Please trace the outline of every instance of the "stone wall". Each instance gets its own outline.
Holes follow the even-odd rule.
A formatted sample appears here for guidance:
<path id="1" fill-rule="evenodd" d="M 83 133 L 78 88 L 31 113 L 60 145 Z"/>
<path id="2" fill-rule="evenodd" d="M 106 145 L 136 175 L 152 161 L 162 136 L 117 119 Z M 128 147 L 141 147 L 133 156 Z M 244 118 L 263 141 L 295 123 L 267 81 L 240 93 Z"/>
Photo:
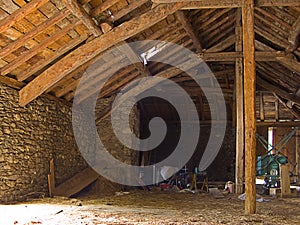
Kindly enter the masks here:
<path id="1" fill-rule="evenodd" d="M 137 152 L 130 149 L 122 144 L 115 135 L 112 126 L 111 121 L 111 117 L 107 117 L 106 119 L 97 124 L 99 136 L 106 149 L 117 159 L 122 162 L 126 163 L 130 165 L 137 165 L 138 156 Z M 131 127 L 130 126 L 131 130 L 122 130 L 122 135 L 127 135 L 133 132 L 138 136 L 139 132 L 139 120 L 138 111 L 136 106 L 131 113 L 129 119 Z M 106 98 L 98 100 L 96 108 L 96 115 L 100 116 L 106 113 L 106 109 L 111 107 L 111 105 L 114 99 L 113 97 L 109 98 Z M 122 119 L 118 117 L 117 119 Z"/>
<path id="2" fill-rule="evenodd" d="M 49 172 L 49 162 L 52 157 L 54 159 L 56 184 L 60 184 L 87 166 L 78 149 L 73 136 L 71 118 L 71 108 L 58 101 L 50 100 L 45 97 L 41 97 L 24 107 L 18 106 L 18 92 L 1 84 L 0 85 L 0 116 L 1 120 L 0 139 L 0 202 L 7 202 L 23 200 L 36 193 L 44 193 L 47 197 L 48 193 L 47 176 Z"/>

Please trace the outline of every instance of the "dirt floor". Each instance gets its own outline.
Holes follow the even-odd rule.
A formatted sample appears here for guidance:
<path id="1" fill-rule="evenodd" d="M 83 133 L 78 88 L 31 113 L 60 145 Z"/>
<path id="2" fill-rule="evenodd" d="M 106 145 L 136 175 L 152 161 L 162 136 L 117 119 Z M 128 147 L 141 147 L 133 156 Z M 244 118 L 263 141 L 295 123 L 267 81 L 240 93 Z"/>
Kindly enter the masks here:
<path id="1" fill-rule="evenodd" d="M 289 198 L 285 199 L 277 198 L 265 198 L 271 200 L 268 202 L 257 202 L 257 214 L 249 216 L 244 216 L 243 201 L 238 199 L 236 195 L 230 194 L 220 199 L 215 199 L 212 195 L 205 193 L 181 193 L 170 191 L 161 191 L 157 189 L 149 192 L 137 190 L 125 194 L 119 192 L 115 195 L 103 197 L 82 197 L 79 199 L 55 198 L 47 198 L 35 200 L 21 204 L 9 205 L 0 205 L 0 224 L 60 224 L 58 225 L 66 224 L 70 225 L 77 224 L 164 224 L 194 224 L 205 225 L 228 224 L 259 224 L 270 225 L 276 224 L 293 225 L 300 224 L 300 198 Z"/>

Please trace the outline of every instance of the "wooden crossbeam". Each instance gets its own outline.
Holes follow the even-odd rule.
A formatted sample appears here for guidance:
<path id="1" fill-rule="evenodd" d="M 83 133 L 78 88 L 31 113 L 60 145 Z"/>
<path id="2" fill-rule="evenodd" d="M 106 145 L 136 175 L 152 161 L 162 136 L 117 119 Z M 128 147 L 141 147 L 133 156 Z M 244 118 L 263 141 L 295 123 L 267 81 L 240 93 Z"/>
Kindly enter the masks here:
<path id="1" fill-rule="evenodd" d="M 178 21 L 182 24 L 183 28 L 187 33 L 188 35 L 192 40 L 193 44 L 196 49 L 197 53 L 202 53 L 202 46 L 199 39 L 198 35 L 196 33 L 195 29 L 193 28 L 191 23 L 187 17 L 184 13 L 184 12 L 180 10 L 176 12 L 175 15 Z"/>
<path id="2" fill-rule="evenodd" d="M 256 211 L 256 188 L 255 184 L 256 174 L 256 115 L 255 104 L 256 96 L 255 92 L 256 88 L 256 76 L 255 53 L 255 45 L 254 22 L 254 0 L 243 0 L 242 11 L 242 25 L 243 35 L 244 69 L 244 102 L 245 132 L 245 192 L 246 196 L 245 205 L 245 214 L 254 214 Z"/>
<path id="3" fill-rule="evenodd" d="M 273 92 L 280 97 L 293 102 L 298 105 L 300 105 L 300 98 L 296 96 L 292 95 L 280 88 L 274 85 L 273 85 L 259 77 L 258 75 L 257 78 L 257 84 L 262 87 L 269 91 Z"/>
<path id="4" fill-rule="evenodd" d="M 300 73 L 300 63 L 294 56 L 290 54 L 291 55 L 287 55 L 283 57 L 276 57 L 277 61 L 279 62 L 283 65 L 289 69 L 294 72 Z"/>
<path id="5" fill-rule="evenodd" d="M 0 58 L 2 58 L 8 55 L 20 47 L 24 45 L 27 41 L 31 39 L 35 36 L 43 32 L 44 30 L 60 21 L 66 17 L 70 14 L 70 11 L 66 8 L 64 8 L 53 16 L 47 20 L 36 27 L 32 30 L 25 34 L 20 38 L 13 42 L 5 46 L 0 52 Z"/>
<path id="6" fill-rule="evenodd" d="M 56 41 L 67 34 L 70 30 L 74 29 L 79 23 L 82 23 L 79 21 L 75 22 L 77 23 L 71 24 L 69 25 L 64 28 L 58 32 L 51 36 L 46 39 L 42 42 L 31 49 L 24 53 L 13 61 L 8 64 L 1 69 L 0 71 L 1 75 L 6 75 L 13 70 L 35 55 L 40 52 L 45 48 L 52 43 Z"/>
<path id="7" fill-rule="evenodd" d="M 159 5 L 138 17 L 124 23 L 107 33 L 100 36 L 78 48 L 58 62 L 45 71 L 39 76 L 32 81 L 20 91 L 20 97 L 19 101 L 20 105 L 25 105 L 37 97 L 64 77 L 71 70 L 78 67 L 82 64 L 88 61 L 95 56 L 116 44 L 127 39 L 132 36 L 148 28 L 167 17 L 168 15 L 172 14 L 185 5 L 182 2 L 177 4 L 171 4 Z"/>
<path id="8" fill-rule="evenodd" d="M 230 36 L 217 44 L 206 50 L 206 52 L 220 52 L 235 44 L 235 35 L 231 35 L 233 36 Z"/>
<path id="9" fill-rule="evenodd" d="M 186 71 L 198 65 L 199 64 L 199 60 L 194 61 L 190 59 L 189 63 L 185 62 L 179 65 L 178 68 L 174 67 L 170 68 L 159 73 L 155 75 L 155 76 L 167 79 L 170 79 L 176 76 L 181 73 L 182 73 L 182 70 Z M 152 87 L 156 85 L 159 81 L 153 79 L 149 81 L 136 86 L 130 89 L 121 96 L 125 98 L 125 99 L 132 95 L 135 95 L 136 93 L 140 93 L 146 90 L 150 87 Z M 100 118 L 96 121 L 96 125 L 100 123 L 110 115 L 112 111 L 119 107 L 118 103 L 117 106 L 116 104 L 112 110 L 111 108 L 110 106 L 106 113 Z"/>
<path id="10" fill-rule="evenodd" d="M 95 17 L 99 15 L 106 10 L 111 7 L 119 1 L 120 0 L 108 0 L 110 1 L 106 1 L 102 3 L 94 9 L 93 8 L 92 15 L 93 16 Z"/>
<path id="11" fill-rule="evenodd" d="M 62 0 L 62 2 L 77 18 L 81 20 L 84 25 L 89 29 L 92 34 L 96 37 L 102 34 L 101 30 L 100 29 L 95 23 L 84 9 L 77 1 L 78 0 Z"/>
<path id="12" fill-rule="evenodd" d="M 0 33 L 4 31 L 12 26 L 19 21 L 32 12 L 36 10 L 41 6 L 45 4 L 49 0 L 32 0 L 32 1 L 28 3 L 24 6 L 13 13 L 9 16 L 0 21 Z"/>
<path id="13" fill-rule="evenodd" d="M 25 83 L 21 82 L 18 81 L 12 78 L 5 76 L 0 75 L 0 83 L 2 83 L 8 85 L 8 86 L 13 88 L 19 90 L 25 86 Z"/>
<path id="14" fill-rule="evenodd" d="M 290 45 L 289 49 L 287 50 L 292 51 L 296 50 L 299 44 L 300 32 L 300 15 L 294 23 L 291 30 L 290 34 L 288 38 Z"/>
<path id="15" fill-rule="evenodd" d="M 23 81 L 25 80 L 34 74 L 41 70 L 52 62 L 54 61 L 62 55 L 66 53 L 84 41 L 88 38 L 87 34 L 84 34 L 80 36 L 79 37 L 72 40 L 67 44 L 59 49 L 50 57 L 40 61 L 27 69 L 17 76 L 18 81 Z"/>
<path id="16" fill-rule="evenodd" d="M 132 62 L 138 71 L 144 76 L 151 76 L 151 74 L 148 68 L 143 63 L 141 59 L 133 49 L 124 41 L 124 42 L 119 43 L 122 45 L 117 47 L 122 53 L 126 55 L 128 59 Z"/>
<path id="17" fill-rule="evenodd" d="M 299 120 L 300 120 L 300 115 L 299 111 L 293 108 L 291 108 L 287 106 L 287 102 L 285 101 L 276 94 L 274 92 L 273 94 L 280 103 L 294 116 Z"/>
<path id="18" fill-rule="evenodd" d="M 126 6 L 119 11 L 112 15 L 108 18 L 108 21 L 112 22 L 112 23 L 118 20 L 132 11 L 139 7 L 148 2 L 148 0 L 137 0 L 133 2 L 132 1 Z"/>
<path id="19" fill-rule="evenodd" d="M 225 0 L 227 1 L 212 0 L 208 1 L 204 0 L 152 0 L 152 2 L 156 4 L 169 3 L 184 2 L 188 3 L 187 5 L 182 8 L 185 9 L 193 9 L 212 8 L 228 8 L 241 7 L 242 5 L 242 1 L 238 0 Z M 300 2 L 300 0 L 256 0 L 255 2 L 255 6 L 259 7 L 268 6 L 299 6 Z"/>

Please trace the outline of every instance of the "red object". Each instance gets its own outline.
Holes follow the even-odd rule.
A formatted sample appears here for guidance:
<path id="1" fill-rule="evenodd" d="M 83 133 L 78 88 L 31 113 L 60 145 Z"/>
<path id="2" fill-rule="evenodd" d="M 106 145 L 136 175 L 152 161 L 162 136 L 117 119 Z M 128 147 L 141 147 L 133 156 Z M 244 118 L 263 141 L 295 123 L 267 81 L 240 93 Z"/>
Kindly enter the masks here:
<path id="1" fill-rule="evenodd" d="M 164 183 L 160 184 L 161 191 L 162 190 L 166 190 L 170 189 L 170 185 L 165 183 Z"/>

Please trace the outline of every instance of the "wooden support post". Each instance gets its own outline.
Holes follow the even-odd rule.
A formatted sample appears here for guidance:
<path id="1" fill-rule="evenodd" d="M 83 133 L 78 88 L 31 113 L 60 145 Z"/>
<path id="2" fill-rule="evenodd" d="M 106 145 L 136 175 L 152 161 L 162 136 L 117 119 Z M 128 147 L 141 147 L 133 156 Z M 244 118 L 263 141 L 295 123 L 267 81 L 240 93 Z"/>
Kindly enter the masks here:
<path id="1" fill-rule="evenodd" d="M 49 169 L 50 171 L 48 175 L 48 181 L 49 195 L 52 199 L 53 195 L 55 188 L 55 181 L 54 166 L 54 162 L 52 158 L 50 161 Z"/>
<path id="2" fill-rule="evenodd" d="M 291 194 L 290 186 L 289 169 L 289 164 L 284 164 L 286 165 L 280 164 L 280 176 L 281 192 L 281 197 L 289 197 Z"/>
<path id="3" fill-rule="evenodd" d="M 296 147 L 295 148 L 295 153 L 296 155 L 295 154 L 296 169 L 295 167 L 297 179 L 297 184 L 300 181 L 299 176 L 300 176 L 300 172 L 299 169 L 300 169 L 299 165 L 300 161 L 299 156 L 299 130 L 298 128 L 294 128 L 296 129 L 295 142 Z"/>
<path id="4" fill-rule="evenodd" d="M 244 170 L 244 107 L 243 76 L 243 60 L 240 58 L 236 58 L 236 65 L 235 88 L 235 94 L 236 94 L 235 98 L 236 102 L 235 103 L 236 109 L 232 109 L 236 111 L 236 125 L 236 175 L 235 173 L 236 193 L 239 194 L 243 194 Z M 242 52 L 242 38 L 241 15 L 241 10 L 242 9 L 238 8 L 236 18 L 236 45 L 235 47 L 237 52 Z"/>
<path id="5" fill-rule="evenodd" d="M 255 184 L 256 176 L 256 118 L 255 103 L 256 75 L 255 64 L 254 23 L 254 0 L 243 0 L 242 9 L 243 38 L 244 66 L 244 93 L 245 125 L 245 192 L 246 196 L 245 205 L 245 214 L 254 214 L 256 211 L 256 188 Z"/>

